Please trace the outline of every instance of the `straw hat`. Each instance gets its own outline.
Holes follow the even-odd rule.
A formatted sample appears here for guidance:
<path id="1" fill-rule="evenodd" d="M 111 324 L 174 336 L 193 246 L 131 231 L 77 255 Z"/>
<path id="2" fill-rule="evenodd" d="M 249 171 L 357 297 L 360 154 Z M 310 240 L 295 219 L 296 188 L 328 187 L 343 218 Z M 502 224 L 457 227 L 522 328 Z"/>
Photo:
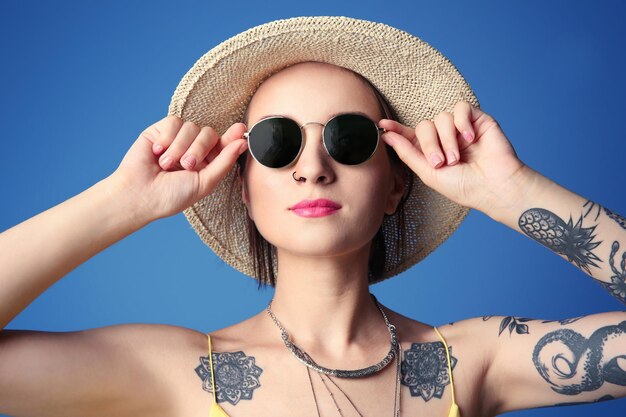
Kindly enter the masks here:
<path id="1" fill-rule="evenodd" d="M 251 28 L 217 45 L 202 56 L 182 78 L 172 97 L 168 113 L 201 126 L 211 126 L 221 135 L 234 123 L 242 121 L 245 109 L 259 85 L 271 75 L 291 65 L 306 61 L 320 61 L 347 68 L 362 75 L 376 87 L 394 111 L 399 122 L 414 127 L 423 119 L 432 119 L 442 111 L 452 112 L 457 101 L 464 100 L 477 107 L 479 103 L 467 82 L 450 61 L 433 47 L 411 34 L 385 24 L 339 16 L 312 16 L 277 20 Z M 384 274 L 369 283 L 378 282 L 402 272 L 427 256 L 454 232 L 469 210 L 427 187 L 416 175 L 405 203 L 405 218 L 403 252 L 396 255 L 394 238 L 398 224 L 396 215 L 385 216 L 382 227 L 387 248 Z M 184 211 L 185 216 L 201 239 L 223 260 L 239 271 L 254 278 L 253 255 L 250 250 L 247 229 L 247 215 L 239 187 L 234 187 L 237 167 L 233 167 L 212 193 Z"/>

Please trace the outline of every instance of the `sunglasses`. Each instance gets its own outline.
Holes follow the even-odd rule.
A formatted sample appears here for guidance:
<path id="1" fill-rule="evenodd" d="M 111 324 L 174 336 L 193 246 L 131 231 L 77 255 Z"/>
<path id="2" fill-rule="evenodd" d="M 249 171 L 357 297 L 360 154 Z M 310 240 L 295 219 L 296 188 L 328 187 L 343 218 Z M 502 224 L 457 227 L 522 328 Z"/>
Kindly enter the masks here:
<path id="1" fill-rule="evenodd" d="M 386 130 L 378 127 L 374 121 L 368 117 L 360 114 L 350 113 L 343 113 L 333 117 L 324 124 L 316 122 L 310 122 L 300 126 L 292 119 L 282 116 L 273 116 L 262 119 L 253 125 L 249 132 L 244 133 L 244 137 L 248 139 L 248 148 L 254 159 L 263 165 L 270 168 L 280 168 L 288 166 L 297 159 L 303 148 L 303 139 L 302 128 L 308 124 L 318 124 L 323 126 L 322 140 L 327 153 L 337 162 L 347 165 L 356 165 L 367 161 L 376 151 L 380 136 Z"/>

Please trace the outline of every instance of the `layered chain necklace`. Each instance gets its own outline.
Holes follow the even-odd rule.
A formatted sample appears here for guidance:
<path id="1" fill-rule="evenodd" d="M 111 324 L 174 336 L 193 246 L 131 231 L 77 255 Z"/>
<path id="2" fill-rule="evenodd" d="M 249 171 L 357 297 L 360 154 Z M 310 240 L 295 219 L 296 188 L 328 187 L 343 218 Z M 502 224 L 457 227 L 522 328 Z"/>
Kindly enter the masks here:
<path id="1" fill-rule="evenodd" d="M 353 370 L 331 369 L 319 365 L 303 350 L 292 341 L 286 330 L 278 320 L 271 309 L 272 299 L 267 306 L 267 312 L 281 331 L 281 336 L 285 345 L 292 354 L 302 363 L 306 366 L 317 411 L 318 417 L 320 417 L 318 404 L 310 374 L 310 369 L 316 370 L 321 379 L 324 386 L 330 395 L 337 410 L 341 417 L 344 416 L 326 382 L 327 380 L 336 386 L 348 400 L 359 416 L 364 417 L 344 392 L 329 376 L 334 376 L 344 378 L 358 378 L 368 376 L 378 372 L 388 365 L 392 361 L 395 356 L 396 360 L 396 376 L 394 410 L 393 417 L 399 417 L 400 409 L 400 345 L 399 345 L 395 326 L 391 324 L 374 295 L 370 294 L 383 317 L 390 334 L 390 349 L 386 356 L 380 361 L 374 365 L 359 369 Z M 323 374 L 327 376 L 325 381 Z"/>

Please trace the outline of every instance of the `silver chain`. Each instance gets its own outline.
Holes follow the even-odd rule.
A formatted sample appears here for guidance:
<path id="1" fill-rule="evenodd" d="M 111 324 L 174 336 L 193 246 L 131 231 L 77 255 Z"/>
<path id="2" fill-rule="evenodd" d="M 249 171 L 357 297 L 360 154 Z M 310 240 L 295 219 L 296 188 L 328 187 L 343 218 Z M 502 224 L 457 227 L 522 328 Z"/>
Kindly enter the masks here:
<path id="1" fill-rule="evenodd" d="M 400 387 L 401 375 L 400 356 L 399 352 L 397 356 L 396 379 L 394 398 L 394 412 L 393 417 L 400 417 Z M 311 378 L 310 373 L 310 368 L 306 368 L 315 404 L 318 417 L 320 417 L 319 406 Z M 329 389 L 324 380 L 321 373 L 318 373 L 325 387 L 332 399 L 336 409 L 339 413 L 341 417 L 343 417 L 343 414 L 332 393 Z M 331 381 L 341 392 L 348 400 L 359 416 L 363 417 L 362 413 L 357 408 L 350 398 L 346 394 L 330 377 L 326 378 Z"/>
<path id="2" fill-rule="evenodd" d="M 296 358 L 308 367 L 316 371 L 327 375 L 345 378 L 356 378 L 368 376 L 378 372 L 391 362 L 395 355 L 398 348 L 398 340 L 395 326 L 389 322 L 387 317 L 374 295 L 370 294 L 374 300 L 377 307 L 382 314 L 390 334 L 391 344 L 390 350 L 384 358 L 378 363 L 368 367 L 354 370 L 330 369 L 317 364 L 309 355 L 293 342 L 291 341 L 288 333 L 275 316 L 271 309 L 272 299 L 267 306 L 267 312 L 281 331 L 281 336 L 286 346 Z"/>

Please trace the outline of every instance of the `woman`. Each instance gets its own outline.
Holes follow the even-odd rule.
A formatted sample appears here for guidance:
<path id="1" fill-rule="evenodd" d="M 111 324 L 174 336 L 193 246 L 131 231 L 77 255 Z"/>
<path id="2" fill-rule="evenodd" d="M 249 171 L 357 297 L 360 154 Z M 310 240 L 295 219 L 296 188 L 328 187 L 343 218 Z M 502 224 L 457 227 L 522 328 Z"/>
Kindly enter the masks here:
<path id="1" fill-rule="evenodd" d="M 407 109 L 385 88 L 390 108 L 366 79 L 337 65 L 301 59 L 265 77 L 246 102 L 243 123 L 230 123 L 227 129 L 191 122 L 214 110 L 195 91 L 204 92 L 202 77 L 190 82 L 201 62 L 180 82 L 168 116 L 146 129 L 129 150 L 116 172 L 83 193 L 3 233 L 0 241 L 5 284 L 0 295 L 0 319 L 3 327 L 48 286 L 94 254 L 154 220 L 186 210 L 186 214 L 202 238 L 228 262 L 277 288 L 269 309 L 233 326 L 206 334 L 174 326 L 134 325 L 113 326 L 64 335 L 6 330 L 0 333 L 0 412 L 12 415 L 205 415 L 210 405 L 210 415 L 400 415 L 438 415 L 489 416 L 512 410 L 549 405 L 590 402 L 626 396 L 626 376 L 621 362 L 626 348 L 624 313 L 616 311 L 556 323 L 513 317 L 482 317 L 435 328 L 382 307 L 369 295 L 368 284 L 385 279 L 422 259 L 455 229 L 469 206 L 541 242 L 579 267 L 624 302 L 624 218 L 555 184 L 520 161 L 495 120 L 472 104 L 473 96 L 465 86 L 432 85 L 419 92 L 458 92 L 438 101 L 412 97 L 410 102 L 432 107 L 433 117 L 404 116 Z M 284 34 L 281 48 L 300 34 L 329 46 L 339 33 L 357 45 L 357 50 L 341 57 L 372 53 L 362 45 L 395 32 L 391 28 L 371 27 L 370 23 L 343 18 L 304 18 L 265 25 L 267 32 Z M 302 133 L 302 148 L 290 155 L 271 141 L 294 125 L 273 115 L 290 117 Z M 341 135 L 331 135 L 362 122 L 358 144 L 348 144 L 348 152 L 336 152 Z M 384 130 L 369 152 L 359 155 L 367 132 Z M 240 213 L 251 222 L 250 237 L 215 230 L 243 230 Z M 253 45 L 266 32 L 248 32 L 235 39 Z M 415 126 L 392 120 L 391 107 L 406 120 L 422 117 Z M 393 52 L 412 60 L 413 45 Z M 244 207 L 239 207 L 229 188 L 234 185 Z M 24 265 L 19 259 L 31 259 L 36 253 L 40 262 Z M 406 76 L 394 71 L 388 86 Z M 400 212 L 407 221 L 397 236 Z M 429 232 L 427 240 L 407 231 Z M 59 244 L 53 248 L 45 245 L 53 236 Z M 250 254 L 246 238 L 258 249 Z M 310 30 L 324 24 L 324 33 Z M 373 32 L 372 41 L 360 36 Z M 262 238 L 272 245 L 266 252 Z M 340 115 L 360 116 L 349 121 Z M 367 118 L 376 124 L 366 129 Z M 299 139 L 292 131 L 285 138 Z"/>

